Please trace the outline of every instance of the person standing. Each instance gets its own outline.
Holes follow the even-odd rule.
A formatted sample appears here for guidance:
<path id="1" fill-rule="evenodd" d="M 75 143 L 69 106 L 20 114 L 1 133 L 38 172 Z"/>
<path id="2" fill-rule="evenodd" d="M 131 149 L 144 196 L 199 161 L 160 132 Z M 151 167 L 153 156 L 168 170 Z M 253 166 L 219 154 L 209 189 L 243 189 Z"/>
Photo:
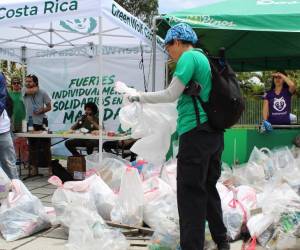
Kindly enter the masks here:
<path id="1" fill-rule="evenodd" d="M 14 77 L 11 79 L 11 83 L 12 89 L 9 93 L 13 103 L 12 126 L 13 124 L 12 131 L 17 132 L 21 132 L 22 130 L 22 120 L 24 120 L 26 116 L 25 106 L 23 100 L 22 91 L 21 93 L 22 87 L 21 81 L 19 77 Z"/>
<path id="2" fill-rule="evenodd" d="M 194 46 L 198 40 L 197 36 L 190 26 L 181 22 L 169 29 L 165 38 L 165 47 L 171 58 L 177 62 L 175 71 L 170 86 L 165 90 L 156 92 L 140 93 L 136 95 L 127 97 L 130 102 L 139 101 L 143 103 L 161 103 L 173 102 L 178 100 L 177 105 L 178 114 L 177 127 L 177 131 L 179 135 L 179 147 L 177 169 L 177 196 L 179 216 L 180 232 L 180 246 L 182 250 L 201 250 L 204 248 L 205 232 L 205 222 L 208 221 L 210 232 L 219 250 L 229 250 L 230 246 L 227 239 L 227 231 L 223 222 L 223 218 L 220 198 L 216 188 L 216 184 L 221 174 L 221 157 L 224 145 L 223 131 L 216 131 L 209 126 L 207 115 L 198 101 L 197 104 L 199 112 L 199 119 L 197 119 L 192 97 L 185 94 L 184 92 L 186 88 L 193 81 L 201 86 L 200 96 L 204 103 L 208 101 L 212 85 L 211 70 L 209 62 L 206 56 L 201 51 L 194 48 Z"/>
<path id="3" fill-rule="evenodd" d="M 8 94 L 6 86 L 6 81 L 3 73 L 0 73 L 0 167 L 2 168 L 9 178 L 14 179 L 18 179 L 18 173 L 16 163 L 16 157 L 12 137 L 10 131 L 10 119 L 7 112 L 8 98 Z"/>
<path id="4" fill-rule="evenodd" d="M 296 91 L 296 86 L 294 82 L 290 79 L 284 71 L 278 71 L 272 74 L 272 82 L 271 89 L 265 93 L 264 97 L 263 108 L 263 120 L 262 129 L 268 131 L 272 130 L 272 125 L 289 125 L 296 119 L 295 115 L 291 114 L 291 102 L 292 96 Z"/>
<path id="5" fill-rule="evenodd" d="M 40 89 L 39 84 L 39 80 L 37 76 L 33 75 L 27 75 L 25 79 L 25 87 L 23 90 L 23 94 L 24 102 L 26 109 L 26 115 L 27 121 L 32 119 L 34 131 L 44 131 L 43 123 L 47 118 L 46 113 L 51 110 L 51 100 L 48 94 L 44 90 Z M 43 138 L 31 138 L 28 140 L 29 144 L 29 164 L 33 167 L 31 173 L 33 175 L 38 175 L 38 167 L 46 168 L 50 166 L 51 156 L 51 140 Z"/>

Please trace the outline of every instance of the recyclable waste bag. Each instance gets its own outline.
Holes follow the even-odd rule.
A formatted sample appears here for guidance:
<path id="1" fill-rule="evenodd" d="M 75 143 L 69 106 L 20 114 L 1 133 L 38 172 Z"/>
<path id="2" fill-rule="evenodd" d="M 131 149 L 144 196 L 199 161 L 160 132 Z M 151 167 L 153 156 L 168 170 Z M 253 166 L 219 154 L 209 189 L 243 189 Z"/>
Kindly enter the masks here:
<path id="1" fill-rule="evenodd" d="M 7 197 L 11 184 L 11 180 L 9 178 L 0 166 L 0 201 L 5 198 Z"/>
<path id="2" fill-rule="evenodd" d="M 49 227 L 50 227 L 50 223 L 47 216 L 46 211 L 41 202 L 36 196 L 32 195 L 23 183 L 19 180 L 14 179 L 11 184 L 12 190 L 8 195 L 7 198 L 1 201 L 0 212 L 0 230 L 4 238 L 8 241 L 12 241 L 26 237 Z"/>
<path id="3" fill-rule="evenodd" d="M 143 201 L 144 203 L 142 183 L 137 169 L 132 167 L 128 167 L 124 173 L 121 182 L 120 191 L 116 200 L 116 206 L 112 209 L 111 213 L 111 217 L 112 221 L 125 224 L 136 226 L 141 226 L 143 221 Z"/>

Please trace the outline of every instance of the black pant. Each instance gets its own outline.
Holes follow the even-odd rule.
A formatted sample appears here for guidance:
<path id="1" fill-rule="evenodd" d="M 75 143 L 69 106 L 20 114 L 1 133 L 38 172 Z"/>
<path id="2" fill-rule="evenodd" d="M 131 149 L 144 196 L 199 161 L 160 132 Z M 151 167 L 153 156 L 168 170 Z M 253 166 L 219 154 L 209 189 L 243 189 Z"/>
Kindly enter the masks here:
<path id="1" fill-rule="evenodd" d="M 28 138 L 29 150 L 29 164 L 37 168 L 39 167 L 46 168 L 50 166 L 51 158 L 51 139 L 45 138 Z M 42 131 L 44 130 L 42 125 L 33 124 L 34 131 Z"/>
<path id="2" fill-rule="evenodd" d="M 76 149 L 76 147 L 85 147 L 88 155 L 92 154 L 95 147 L 96 149 L 99 145 L 99 141 L 97 140 L 76 139 L 70 139 L 65 142 L 65 145 L 70 152 L 71 152 L 73 156 L 80 156 L 80 154 Z"/>
<path id="3" fill-rule="evenodd" d="M 122 158 L 126 158 L 126 157 L 130 156 L 130 161 L 135 161 L 137 155 L 130 151 L 129 155 L 127 152 L 127 154 L 122 151 L 126 150 L 130 150 L 130 149 L 135 142 L 136 141 L 132 141 L 131 143 L 126 144 L 126 143 L 122 145 L 122 143 L 123 142 L 119 143 L 121 141 L 107 141 L 103 143 L 103 150 L 106 152 L 116 154 L 118 155 L 120 150 L 122 153 Z M 120 143 L 121 145 L 119 145 Z"/>
<path id="4" fill-rule="evenodd" d="M 204 246 L 205 232 L 205 221 L 207 220 L 209 224 L 209 228 L 213 239 L 217 244 L 226 241 L 226 229 L 223 222 L 221 203 L 219 195 L 215 185 L 221 174 L 221 156 L 224 145 L 223 133 L 219 132 L 205 132 L 196 128 L 180 136 L 179 143 L 178 165 L 177 174 L 177 194 L 180 228 L 180 243 L 182 250 L 202 250 Z"/>

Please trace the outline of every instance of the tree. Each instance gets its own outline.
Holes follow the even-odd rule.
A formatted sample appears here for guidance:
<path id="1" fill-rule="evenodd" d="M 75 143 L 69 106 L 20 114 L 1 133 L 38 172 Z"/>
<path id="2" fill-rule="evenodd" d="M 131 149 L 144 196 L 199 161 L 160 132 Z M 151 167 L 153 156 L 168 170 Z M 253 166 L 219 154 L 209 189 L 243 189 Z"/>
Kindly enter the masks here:
<path id="1" fill-rule="evenodd" d="M 151 27 L 151 22 L 153 17 L 158 14 L 158 0 L 117 0 L 115 1 L 119 4 L 129 12 L 140 19 Z"/>
<path id="2" fill-rule="evenodd" d="M 248 97 L 252 97 L 260 95 L 265 91 L 269 90 L 271 88 L 272 80 L 272 73 L 274 73 L 274 71 L 264 71 L 260 72 L 248 72 L 238 73 L 238 78 L 241 82 L 241 88 L 243 92 L 244 95 Z M 296 96 L 299 97 L 300 95 L 300 70 L 287 70 L 286 72 L 291 79 L 295 82 L 297 87 Z M 254 84 L 250 81 L 249 80 L 254 76 L 255 76 L 259 78 L 262 84 L 260 85 Z"/>

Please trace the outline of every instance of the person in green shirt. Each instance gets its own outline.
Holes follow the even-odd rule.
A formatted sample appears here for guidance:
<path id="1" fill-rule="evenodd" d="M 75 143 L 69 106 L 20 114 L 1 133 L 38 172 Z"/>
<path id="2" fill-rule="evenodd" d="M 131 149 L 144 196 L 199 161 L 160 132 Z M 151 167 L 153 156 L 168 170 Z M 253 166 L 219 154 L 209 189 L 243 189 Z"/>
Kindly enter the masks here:
<path id="1" fill-rule="evenodd" d="M 181 22 L 169 29 L 165 38 L 165 47 L 171 58 L 177 62 L 175 71 L 170 85 L 167 89 L 156 92 L 139 93 L 136 95 L 127 97 L 130 102 L 137 101 L 144 103 L 165 103 L 177 101 L 178 118 L 177 123 L 177 131 L 179 135 L 179 146 L 177 166 L 177 196 L 179 216 L 180 232 L 180 248 L 183 250 L 201 250 L 204 248 L 205 230 L 205 222 L 208 221 L 210 231 L 215 242 L 219 250 L 226 250 L 231 249 L 227 239 L 227 231 L 223 222 L 223 218 L 220 198 L 216 188 L 216 184 L 221 174 L 221 157 L 224 145 L 223 132 L 216 131 L 209 126 L 207 115 L 198 101 L 197 102 L 199 113 L 199 119 L 197 119 L 192 97 L 185 94 L 186 87 L 192 82 L 200 85 L 201 90 L 199 94 L 204 103 L 208 101 L 212 85 L 210 64 L 206 56 L 198 49 L 193 48 L 198 40 L 197 36 L 190 26 Z"/>
<path id="2" fill-rule="evenodd" d="M 26 116 L 26 111 L 25 106 L 24 104 L 21 89 L 22 91 L 22 86 L 21 81 L 19 77 L 12 77 L 11 82 L 12 90 L 8 92 L 13 102 L 13 109 L 12 122 L 13 128 L 11 129 L 15 132 L 21 132 L 22 130 L 22 120 L 24 120 Z"/>

